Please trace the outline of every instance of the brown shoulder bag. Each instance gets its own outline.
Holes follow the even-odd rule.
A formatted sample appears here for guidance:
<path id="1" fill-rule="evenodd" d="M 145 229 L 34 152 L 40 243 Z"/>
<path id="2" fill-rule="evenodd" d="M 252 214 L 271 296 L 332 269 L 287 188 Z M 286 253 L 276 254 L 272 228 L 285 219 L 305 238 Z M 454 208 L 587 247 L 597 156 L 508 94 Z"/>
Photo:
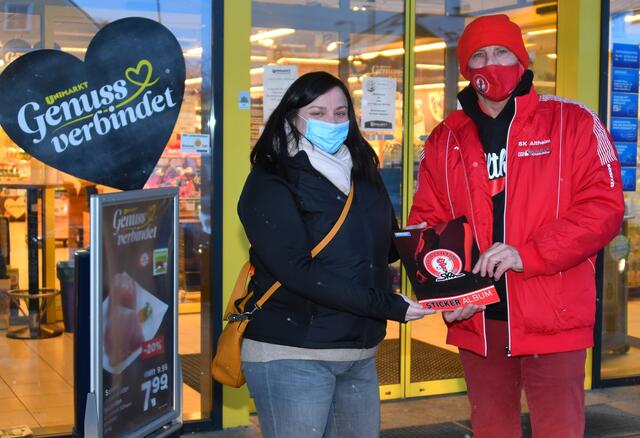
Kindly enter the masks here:
<path id="1" fill-rule="evenodd" d="M 254 312 L 261 309 L 266 302 L 282 284 L 276 281 L 255 304 L 254 309 L 245 312 L 246 305 L 253 293 L 247 290 L 248 280 L 252 274 L 253 268 L 248 260 L 239 273 L 231 296 L 227 304 L 224 316 L 227 323 L 218 339 L 216 353 L 212 361 L 211 368 L 212 377 L 222 384 L 237 388 L 245 384 L 245 379 L 241 369 L 241 346 L 245 330 Z M 350 192 L 339 218 L 328 233 L 311 251 L 311 256 L 315 257 L 330 242 L 340 229 L 346 218 L 353 200 L 354 186 L 352 181 Z"/>

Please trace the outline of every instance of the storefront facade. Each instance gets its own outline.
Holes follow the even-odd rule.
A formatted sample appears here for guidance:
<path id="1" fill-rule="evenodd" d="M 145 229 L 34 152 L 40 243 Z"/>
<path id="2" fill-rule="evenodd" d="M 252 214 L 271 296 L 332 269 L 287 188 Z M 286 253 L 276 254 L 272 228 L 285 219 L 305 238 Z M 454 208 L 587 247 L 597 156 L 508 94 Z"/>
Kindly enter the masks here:
<path id="1" fill-rule="evenodd" d="M 348 83 L 364 133 L 380 157 L 381 172 L 400 222 L 405 220 L 410 206 L 421 146 L 435 126 L 456 106 L 456 93 L 466 84 L 457 72 L 456 42 L 465 25 L 476 16 L 504 12 L 522 27 L 537 91 L 579 100 L 610 122 L 636 128 L 635 138 L 627 130 L 617 146 L 633 152 L 625 165 L 636 178 L 638 66 L 610 63 L 610 53 L 640 44 L 640 26 L 633 17 L 640 1 L 541 1 L 319 0 L 111 1 L 106 0 L 0 1 L 0 13 L 4 18 L 0 34 L 0 71 L 25 53 L 40 48 L 60 49 L 83 59 L 92 38 L 101 28 L 122 17 L 141 16 L 160 22 L 173 33 L 182 47 L 186 65 L 185 93 L 179 117 L 169 141 L 145 188 L 178 187 L 180 195 L 179 314 L 179 348 L 183 365 L 185 430 L 217 429 L 246 424 L 252 404 L 246 387 L 236 390 L 212 383 L 207 368 L 222 325 L 221 314 L 236 275 L 247 256 L 248 246 L 236 214 L 236 203 L 249 168 L 248 154 L 283 87 L 305 72 L 325 69 Z M 14 288 L 26 288 L 29 270 L 26 239 L 27 189 L 35 189 L 40 230 L 40 287 L 60 289 L 55 263 L 71 259 L 74 251 L 89 244 L 88 196 L 113 190 L 66 175 L 26 155 L 0 130 L 0 244 Z M 625 194 L 628 212 L 622 232 L 598 260 L 599 295 L 595 347 L 587 363 L 587 387 L 639 383 L 640 372 L 640 306 L 640 281 L 635 184 Z M 10 410 L 0 409 L 0 428 L 26 424 L 37 434 L 69 434 L 73 420 L 72 332 L 44 340 L 8 340 L 0 330 L 0 402 Z M 393 399 L 459 392 L 466 390 L 456 350 L 444 342 L 445 327 L 438 316 L 405 325 L 390 323 L 378 357 L 381 398 Z M 391 109 L 381 123 L 371 123 L 372 113 L 360 103 L 373 88 L 381 90 Z M 615 89 L 611 79 L 620 74 L 635 76 L 635 88 Z M 210 145 L 198 152 L 188 147 L 185 134 L 194 134 Z M 396 264 L 394 288 L 407 294 L 407 279 Z M 48 313 L 48 317 L 63 322 L 62 299 Z M 618 99 L 636 101 L 635 109 L 619 114 Z"/>

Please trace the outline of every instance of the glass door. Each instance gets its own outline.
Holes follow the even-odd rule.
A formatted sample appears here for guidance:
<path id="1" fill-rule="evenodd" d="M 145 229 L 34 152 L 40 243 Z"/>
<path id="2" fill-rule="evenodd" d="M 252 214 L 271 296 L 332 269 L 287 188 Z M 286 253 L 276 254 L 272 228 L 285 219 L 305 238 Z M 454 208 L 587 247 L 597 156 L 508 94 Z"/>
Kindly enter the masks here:
<path id="1" fill-rule="evenodd" d="M 447 1 L 416 0 L 415 45 L 415 82 L 413 86 L 413 136 L 412 143 L 414 178 L 415 185 L 422 148 L 432 130 L 451 112 L 458 108 L 457 93 L 469 84 L 459 73 L 456 49 L 458 40 L 465 26 L 478 16 L 500 13 L 506 14 L 522 28 L 524 41 L 530 57 L 530 68 L 534 73 L 534 85 L 539 94 L 555 92 L 557 7 L 556 2 L 540 4 L 532 2 L 472 1 L 465 2 Z M 406 387 L 406 396 L 420 396 L 447 393 L 465 390 L 464 376 L 457 348 L 446 343 L 446 326 L 438 314 L 411 323 L 407 344 L 410 360 L 407 365 L 408 381 Z"/>
<path id="2" fill-rule="evenodd" d="M 617 1 L 613 0 L 609 5 L 608 79 L 602 86 L 601 93 L 607 96 L 607 108 L 600 111 L 605 114 L 621 162 L 625 205 L 625 216 L 621 231 L 605 249 L 602 259 L 604 271 L 604 278 L 598 314 L 596 339 L 601 339 L 596 344 L 594 359 L 594 386 L 606 386 L 640 380 L 640 197 L 637 190 L 638 104 L 638 92 L 640 28 L 640 1 Z"/>
<path id="3" fill-rule="evenodd" d="M 324 70 L 340 78 L 351 91 L 361 130 L 380 158 L 381 175 L 389 193 L 399 222 L 402 209 L 403 140 L 404 42 L 405 20 L 403 2 L 373 2 L 366 0 L 325 0 L 310 2 L 303 0 L 254 0 L 252 8 L 253 22 L 251 60 L 251 146 L 255 143 L 267 118 L 290 83 L 298 77 L 310 71 Z M 382 398 L 401 397 L 400 324 L 389 322 L 387 332 L 387 338 L 382 342 L 378 356 L 378 367 Z M 373 91 L 382 94 L 388 107 L 381 121 L 377 119 L 365 103 Z M 393 266 L 393 289 L 400 290 L 399 263 Z"/>

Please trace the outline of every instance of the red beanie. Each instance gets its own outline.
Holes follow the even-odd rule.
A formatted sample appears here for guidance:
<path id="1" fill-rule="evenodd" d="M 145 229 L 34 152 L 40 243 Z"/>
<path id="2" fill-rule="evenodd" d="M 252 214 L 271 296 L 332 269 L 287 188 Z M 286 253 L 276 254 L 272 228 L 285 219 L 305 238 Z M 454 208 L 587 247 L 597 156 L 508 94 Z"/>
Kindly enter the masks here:
<path id="1" fill-rule="evenodd" d="M 509 20 L 508 16 L 503 14 L 479 17 L 466 26 L 459 40 L 457 50 L 460 71 L 463 77 L 469 80 L 468 65 L 468 61 L 475 51 L 483 47 L 494 45 L 499 45 L 508 49 L 513 52 L 525 69 L 528 67 L 529 59 L 522 37 L 521 29 L 517 24 Z"/>

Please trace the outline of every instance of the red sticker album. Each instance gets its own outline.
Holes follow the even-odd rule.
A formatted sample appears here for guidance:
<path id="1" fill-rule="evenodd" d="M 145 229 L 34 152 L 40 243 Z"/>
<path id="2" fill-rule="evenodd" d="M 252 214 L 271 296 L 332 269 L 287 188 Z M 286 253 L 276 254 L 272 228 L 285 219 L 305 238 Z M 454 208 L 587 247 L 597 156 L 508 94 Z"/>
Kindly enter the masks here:
<path id="1" fill-rule="evenodd" d="M 479 256 L 479 252 L 473 236 L 473 232 L 465 217 L 460 218 L 429 228 L 418 230 L 399 230 L 394 233 L 394 242 L 410 281 L 417 299 L 425 308 L 437 310 L 450 310 L 470 304 L 487 305 L 500 301 L 499 297 L 492 280 L 472 273 L 471 271 Z"/>

